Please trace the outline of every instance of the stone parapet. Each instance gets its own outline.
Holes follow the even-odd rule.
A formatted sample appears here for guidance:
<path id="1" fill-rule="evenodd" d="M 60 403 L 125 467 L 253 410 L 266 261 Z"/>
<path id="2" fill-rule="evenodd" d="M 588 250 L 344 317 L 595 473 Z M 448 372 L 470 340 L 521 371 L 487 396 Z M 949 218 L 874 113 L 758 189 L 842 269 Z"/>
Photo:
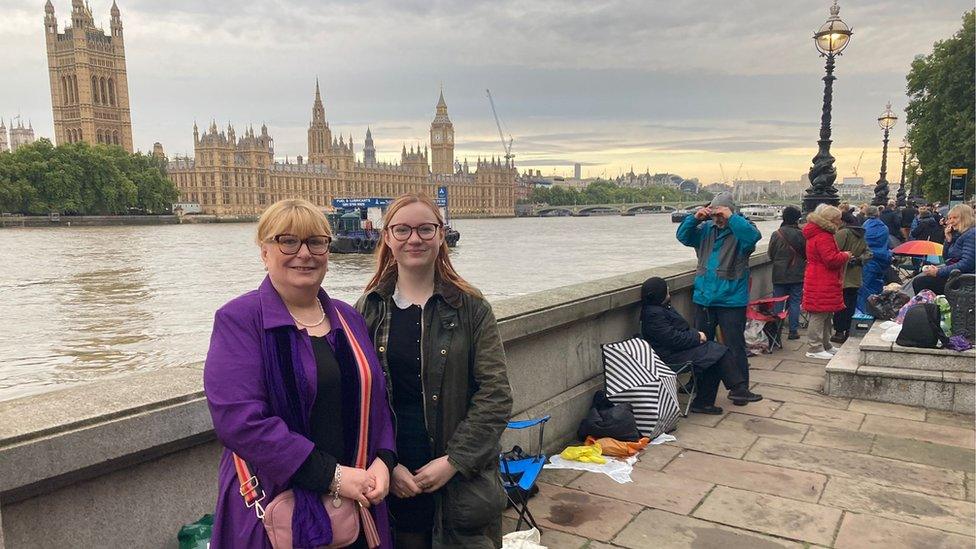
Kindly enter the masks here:
<path id="1" fill-rule="evenodd" d="M 222 449 L 214 434 L 202 389 L 202 365 L 135 374 L 0 403 L 0 537 L 7 547 L 175 547 L 178 527 L 214 510 L 217 461 Z M 548 452 L 559 448 L 572 438 L 594 394 L 603 384 L 600 344 L 625 339 L 639 332 L 640 283 L 652 275 L 669 279 L 674 307 L 690 319 L 695 261 L 685 262 L 537 293 L 492 303 L 508 358 L 516 419 L 552 414 L 543 444 Z M 753 296 L 768 295 L 770 264 L 763 248 L 753 255 Z M 502 442 L 506 448 L 516 443 L 534 449 L 536 432 L 513 434 L 509 431 Z"/>

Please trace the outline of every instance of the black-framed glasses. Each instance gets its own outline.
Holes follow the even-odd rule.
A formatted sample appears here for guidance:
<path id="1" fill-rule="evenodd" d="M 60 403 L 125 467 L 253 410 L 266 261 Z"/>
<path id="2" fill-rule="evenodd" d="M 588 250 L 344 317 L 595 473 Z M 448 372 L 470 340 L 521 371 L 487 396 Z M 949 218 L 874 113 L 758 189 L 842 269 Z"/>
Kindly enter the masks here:
<path id="1" fill-rule="evenodd" d="M 438 223 L 423 223 L 417 226 L 413 226 L 406 224 L 397 224 L 391 225 L 387 228 L 394 238 L 398 241 L 407 241 L 410 237 L 415 230 L 420 240 L 428 241 L 434 238 L 442 224 Z"/>
<path id="2" fill-rule="evenodd" d="M 286 255 L 294 255 L 298 253 L 302 245 L 305 244 L 312 255 L 322 255 L 328 252 L 332 237 L 325 235 L 313 235 L 306 238 L 302 239 L 295 235 L 287 234 L 279 234 L 271 238 L 277 244 L 280 251 Z"/>

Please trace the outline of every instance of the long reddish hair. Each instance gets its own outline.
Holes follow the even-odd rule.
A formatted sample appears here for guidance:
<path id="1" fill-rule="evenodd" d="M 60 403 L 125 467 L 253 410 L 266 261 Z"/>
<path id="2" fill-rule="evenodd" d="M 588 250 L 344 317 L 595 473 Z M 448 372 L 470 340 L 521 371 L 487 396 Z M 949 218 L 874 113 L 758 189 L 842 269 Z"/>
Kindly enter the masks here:
<path id="1" fill-rule="evenodd" d="M 435 262 L 435 274 L 443 281 L 453 285 L 463 292 L 476 297 L 482 297 L 481 292 L 461 277 L 454 268 L 449 258 L 449 249 L 445 239 L 440 245 Z M 397 265 L 391 249 L 383 238 L 376 250 L 376 272 L 365 288 L 364 294 L 388 281 L 397 277 Z M 429 197 L 422 194 L 410 193 L 399 196 L 386 210 L 383 221 L 383 232 L 386 234 L 389 223 L 400 209 L 410 204 L 421 203 L 430 209 L 434 214 L 438 222 L 443 226 L 444 220 L 436 203 Z"/>

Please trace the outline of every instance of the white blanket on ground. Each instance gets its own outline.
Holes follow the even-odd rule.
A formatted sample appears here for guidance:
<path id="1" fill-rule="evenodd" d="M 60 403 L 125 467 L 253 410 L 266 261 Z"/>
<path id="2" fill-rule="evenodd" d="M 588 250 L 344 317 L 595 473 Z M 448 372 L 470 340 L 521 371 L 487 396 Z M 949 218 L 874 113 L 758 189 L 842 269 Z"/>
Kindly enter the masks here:
<path id="1" fill-rule="evenodd" d="M 605 464 L 587 463 L 565 459 L 558 455 L 550 456 L 550 462 L 544 465 L 544 469 L 565 469 L 578 470 L 605 474 L 615 481 L 622 484 L 632 482 L 631 475 L 634 463 L 639 459 L 636 455 L 628 458 L 617 458 L 605 456 L 607 460 Z M 673 435 L 663 434 L 653 440 L 648 447 L 677 440 Z"/>

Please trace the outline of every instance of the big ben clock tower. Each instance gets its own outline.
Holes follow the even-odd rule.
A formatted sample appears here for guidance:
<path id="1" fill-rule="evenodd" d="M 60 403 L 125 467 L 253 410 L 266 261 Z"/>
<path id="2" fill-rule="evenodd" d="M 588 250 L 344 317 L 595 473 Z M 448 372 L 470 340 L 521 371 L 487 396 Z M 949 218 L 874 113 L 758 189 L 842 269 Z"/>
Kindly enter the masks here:
<path id="1" fill-rule="evenodd" d="M 433 174 L 454 174 L 454 130 L 453 125 L 448 116 L 446 103 L 441 90 L 439 100 L 436 106 L 436 114 L 430 128 L 431 150 L 431 170 Z"/>

